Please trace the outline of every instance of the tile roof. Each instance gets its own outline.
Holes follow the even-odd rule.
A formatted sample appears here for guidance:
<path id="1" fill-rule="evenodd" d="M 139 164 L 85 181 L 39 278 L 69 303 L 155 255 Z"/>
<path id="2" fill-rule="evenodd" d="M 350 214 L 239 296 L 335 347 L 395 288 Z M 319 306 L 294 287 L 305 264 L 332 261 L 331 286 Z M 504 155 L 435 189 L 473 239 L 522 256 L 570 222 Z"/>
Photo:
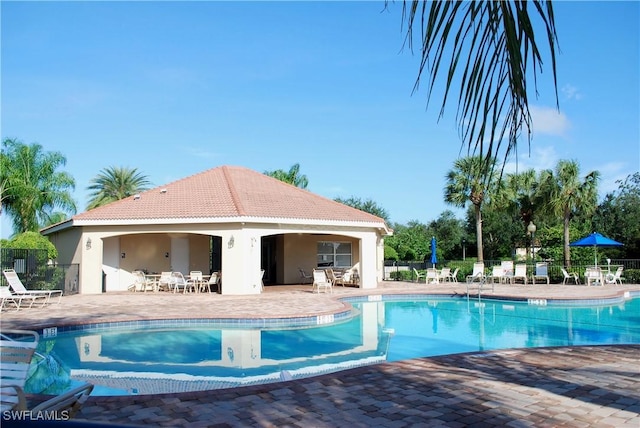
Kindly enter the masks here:
<path id="1" fill-rule="evenodd" d="M 220 166 L 141 193 L 79 214 L 73 217 L 73 223 L 87 221 L 93 223 L 120 221 L 130 221 L 172 219 L 178 220 L 227 218 L 286 219 L 349 222 L 376 223 L 384 224 L 384 220 L 378 217 L 285 183 L 261 173 L 243 167 L 233 166 Z"/>

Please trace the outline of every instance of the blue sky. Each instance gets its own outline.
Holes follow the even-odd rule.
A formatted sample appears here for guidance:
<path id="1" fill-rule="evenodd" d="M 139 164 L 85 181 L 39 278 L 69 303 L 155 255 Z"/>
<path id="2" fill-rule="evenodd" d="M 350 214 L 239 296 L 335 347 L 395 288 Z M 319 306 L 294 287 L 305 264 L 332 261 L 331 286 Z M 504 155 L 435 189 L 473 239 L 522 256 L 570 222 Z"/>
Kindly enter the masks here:
<path id="1" fill-rule="evenodd" d="M 425 86 L 411 95 L 420 58 L 403 47 L 400 2 L 383 11 L 384 2 L 1 2 L 1 137 L 41 144 L 46 151 L 59 151 L 67 157 L 66 170 L 76 178 L 75 196 L 79 213 L 86 207 L 89 181 L 108 166 L 136 167 L 157 186 L 221 165 L 241 165 L 258 171 L 288 169 L 297 162 L 309 180 L 309 190 L 329 198 L 354 196 L 373 200 L 388 211 L 392 222 L 432 221 L 450 207 L 443 202 L 444 177 L 460 154 L 461 144 L 455 124 L 456 104 L 449 105 L 443 118 L 438 120 L 440 100 L 436 95 L 427 109 Z M 556 110 L 549 56 L 538 80 L 538 98 L 532 93 L 530 104 L 535 122 L 530 154 L 524 139 L 518 151 L 517 168 L 553 168 L 559 159 L 577 159 L 584 174 L 595 169 L 602 173 L 601 195 L 618 187 L 614 182 L 640 170 L 639 2 L 555 2 L 560 51 L 557 60 L 560 112 Z M 12 234 L 8 220 L 2 218 L 2 238 Z"/>

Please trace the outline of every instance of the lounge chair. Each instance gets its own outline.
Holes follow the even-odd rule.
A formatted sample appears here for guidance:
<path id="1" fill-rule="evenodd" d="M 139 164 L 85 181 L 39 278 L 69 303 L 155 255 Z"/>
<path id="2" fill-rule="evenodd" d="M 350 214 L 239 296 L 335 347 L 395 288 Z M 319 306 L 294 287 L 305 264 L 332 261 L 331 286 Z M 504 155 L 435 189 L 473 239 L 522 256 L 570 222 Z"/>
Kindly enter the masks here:
<path id="1" fill-rule="evenodd" d="M 5 411 L 29 411 L 33 415 L 37 415 L 43 412 L 52 413 L 57 412 L 64 413 L 65 418 L 73 417 L 84 403 L 93 389 L 93 384 L 86 383 L 74 389 L 47 400 L 28 410 L 24 389 L 31 360 L 38 344 L 39 336 L 37 332 L 24 330 L 3 330 L 0 334 L 0 365 L 1 369 L 0 408 L 5 416 Z"/>
<path id="2" fill-rule="evenodd" d="M 302 284 L 311 283 L 313 282 L 313 277 L 312 275 L 307 273 L 304 269 L 300 268 L 298 268 L 300 276 L 301 282 Z"/>
<path id="3" fill-rule="evenodd" d="M 484 263 L 482 262 L 476 262 L 475 264 L 474 262 L 472 274 L 467 276 L 466 281 L 468 283 L 484 281 L 485 280 L 484 269 Z"/>
<path id="4" fill-rule="evenodd" d="M 492 274 L 487 279 L 488 282 L 495 283 L 495 282 L 499 283 L 499 284 L 503 282 L 505 278 L 504 273 L 502 266 L 497 265 L 492 267 Z"/>
<path id="5" fill-rule="evenodd" d="M 562 273 L 564 278 L 563 279 L 563 285 L 566 285 L 569 280 L 573 280 L 576 285 L 579 285 L 580 283 L 579 277 L 577 273 L 573 272 L 569 273 L 565 268 L 561 268 Z"/>
<path id="6" fill-rule="evenodd" d="M 319 293 L 321 289 L 324 289 L 326 293 L 327 291 L 332 292 L 332 283 L 327 277 L 325 270 L 321 269 L 313 269 L 313 276 L 314 280 L 312 286 L 312 291 L 315 290 Z"/>
<path id="7" fill-rule="evenodd" d="M 526 264 L 516 264 L 514 273 L 511 279 L 513 285 L 518 279 L 522 280 L 524 285 L 527 285 L 527 268 Z"/>
<path id="8" fill-rule="evenodd" d="M 89 383 L 85 383 L 80 386 L 49 399 L 29 409 L 27 405 L 25 394 L 22 387 L 15 385 L 2 385 L 0 393 L 1 406 L 3 410 L 22 411 L 27 411 L 33 415 L 49 414 L 47 415 L 57 414 L 66 419 L 72 418 L 78 412 L 93 390 L 95 385 Z"/>
<path id="9" fill-rule="evenodd" d="M 3 273 L 9 285 L 15 294 L 18 295 L 46 296 L 46 303 L 49 303 L 52 296 L 58 296 L 58 304 L 61 300 L 62 294 L 63 294 L 62 290 L 28 290 L 23 284 L 14 269 L 5 269 Z"/>
<path id="10" fill-rule="evenodd" d="M 550 284 L 550 279 L 548 273 L 548 263 L 544 262 L 539 262 L 541 263 L 536 263 L 535 269 L 535 273 L 532 276 L 532 280 L 533 284 L 536 284 L 537 279 L 541 279 L 546 280 L 546 284 Z"/>
<path id="11" fill-rule="evenodd" d="M 513 283 L 514 270 L 514 266 L 513 261 L 509 260 L 510 261 L 502 261 L 501 263 L 501 267 L 503 271 L 503 282 L 506 283 L 506 282 Z"/>
<path id="12" fill-rule="evenodd" d="M 356 268 L 352 267 L 352 268 L 345 270 L 342 275 L 339 279 L 340 282 L 343 286 L 348 285 L 353 285 L 358 286 L 359 284 L 359 276 L 358 271 Z"/>
<path id="13" fill-rule="evenodd" d="M 420 273 L 417 269 L 413 268 L 413 273 L 415 277 L 415 282 L 420 282 L 421 279 L 425 279 L 426 281 L 426 273 Z"/>
<path id="14" fill-rule="evenodd" d="M 31 360 L 38 344 L 39 336 L 37 332 L 25 330 L 9 330 L 5 329 L 0 332 L 0 384 L 3 386 L 18 386 L 22 389 L 26 381 Z M 3 390 L 2 399 L 3 411 L 6 404 L 16 404 L 15 398 L 5 398 Z"/>
<path id="15" fill-rule="evenodd" d="M 0 311 L 6 308 L 14 307 L 16 311 L 22 308 L 31 308 L 35 303 L 43 307 L 47 302 L 47 295 L 16 295 L 12 293 L 7 286 L 2 286 L 0 289 Z"/>

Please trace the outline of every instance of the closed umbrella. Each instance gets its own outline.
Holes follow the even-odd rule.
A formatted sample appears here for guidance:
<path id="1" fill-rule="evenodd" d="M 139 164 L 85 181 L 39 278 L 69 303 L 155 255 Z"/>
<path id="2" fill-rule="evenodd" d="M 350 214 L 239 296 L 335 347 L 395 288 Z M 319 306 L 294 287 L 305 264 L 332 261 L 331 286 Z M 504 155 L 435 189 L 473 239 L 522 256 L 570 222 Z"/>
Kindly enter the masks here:
<path id="1" fill-rule="evenodd" d="M 599 233 L 595 232 L 585 237 L 568 245 L 575 247 L 594 247 L 594 264 L 597 268 L 597 247 L 605 247 L 622 246 L 623 244 L 612 239 L 604 236 Z"/>
<path id="2" fill-rule="evenodd" d="M 432 264 L 435 269 L 437 263 L 436 248 L 436 238 L 434 237 L 432 237 L 431 242 L 431 256 L 430 261 Z"/>

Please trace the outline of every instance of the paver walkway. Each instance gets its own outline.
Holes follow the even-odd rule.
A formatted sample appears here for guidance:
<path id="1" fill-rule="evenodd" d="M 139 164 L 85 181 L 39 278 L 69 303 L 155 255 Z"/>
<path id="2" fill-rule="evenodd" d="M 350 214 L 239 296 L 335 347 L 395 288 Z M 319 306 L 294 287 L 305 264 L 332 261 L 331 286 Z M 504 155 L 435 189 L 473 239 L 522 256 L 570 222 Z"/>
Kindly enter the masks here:
<path id="1" fill-rule="evenodd" d="M 118 397 L 91 397 L 74 420 L 121 425 L 188 427 L 328 427 L 483 426 L 505 426 L 640 427 L 640 345 L 621 345 L 510 350 L 415 359 L 358 368 L 317 377 L 257 386 L 190 393 Z M 268 317 L 301 316 L 342 311 L 346 305 L 334 297 L 365 293 L 365 290 L 338 288 L 334 296 L 316 295 L 301 287 L 267 287 L 267 292 L 259 296 L 140 294 L 113 294 L 94 296 L 65 296 L 61 304 L 42 309 L 2 313 L 1 328 L 38 328 L 62 324 L 131 319 L 201 317 Z M 545 286 L 499 286 L 490 294 L 518 298 L 582 298 L 598 300 L 640 291 L 637 285 L 611 287 Z M 464 286 L 384 283 L 373 293 L 422 292 L 456 295 L 464 293 Z"/>

